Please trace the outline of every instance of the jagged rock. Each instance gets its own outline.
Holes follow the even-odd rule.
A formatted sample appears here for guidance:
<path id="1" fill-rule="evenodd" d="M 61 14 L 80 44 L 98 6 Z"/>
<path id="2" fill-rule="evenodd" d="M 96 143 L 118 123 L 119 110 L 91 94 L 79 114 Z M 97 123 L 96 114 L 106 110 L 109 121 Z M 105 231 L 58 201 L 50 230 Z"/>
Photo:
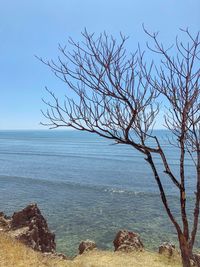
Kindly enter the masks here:
<path id="1" fill-rule="evenodd" d="M 10 222 L 11 222 L 10 218 L 6 216 L 3 212 L 0 212 L 0 231 L 5 231 L 9 230 L 10 226 Z"/>
<path id="2" fill-rule="evenodd" d="M 170 257 L 173 256 L 173 255 L 178 253 L 175 247 L 175 245 L 169 242 L 166 242 L 162 243 L 159 247 L 159 254 L 165 254 L 165 255 Z"/>
<path id="3" fill-rule="evenodd" d="M 96 243 L 94 241 L 88 240 L 84 240 L 86 241 L 82 241 L 79 246 L 79 254 L 83 254 L 85 252 L 90 251 L 96 248 Z"/>
<path id="4" fill-rule="evenodd" d="M 200 267 L 200 254 L 195 253 L 193 254 L 193 258 L 195 265 L 194 266 Z"/>
<path id="5" fill-rule="evenodd" d="M 27 206 L 27 207 L 20 211 L 16 212 L 14 212 L 11 218 L 12 219 L 11 224 L 11 228 L 13 229 L 17 229 L 21 227 L 28 226 L 30 224 L 31 220 L 37 217 L 37 218 L 42 216 L 42 219 L 44 219 L 38 207 L 37 208 L 37 204 L 31 204 Z"/>
<path id="6" fill-rule="evenodd" d="M 45 220 L 36 204 L 30 204 L 24 209 L 18 212 L 15 212 L 11 218 L 10 227 L 10 229 L 9 233 L 17 239 L 21 241 L 25 244 L 31 247 L 35 250 L 37 250 L 43 252 L 55 252 L 56 245 L 55 242 L 55 234 L 51 233 L 48 227 L 46 220 Z"/>
<path id="7" fill-rule="evenodd" d="M 130 232 L 126 230 L 120 230 L 117 234 L 113 242 L 115 249 L 115 251 L 120 251 L 129 252 L 138 250 L 141 251 L 143 250 L 144 246 L 140 239 L 139 235 L 133 232 Z"/>

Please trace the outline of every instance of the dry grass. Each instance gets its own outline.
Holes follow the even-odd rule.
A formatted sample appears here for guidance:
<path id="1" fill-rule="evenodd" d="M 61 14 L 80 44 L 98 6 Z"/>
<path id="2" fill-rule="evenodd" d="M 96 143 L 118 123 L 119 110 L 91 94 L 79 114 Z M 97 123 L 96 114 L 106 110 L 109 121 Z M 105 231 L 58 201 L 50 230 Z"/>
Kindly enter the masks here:
<path id="1" fill-rule="evenodd" d="M 106 251 L 93 251 L 77 257 L 73 260 L 63 260 L 59 258 L 52 258 L 48 256 L 44 256 L 43 254 L 36 252 L 4 234 L 0 232 L 0 267 L 181 267 L 180 259 L 178 257 L 171 259 L 169 259 L 156 253 L 150 252 L 130 253 L 132 254 L 117 253 Z"/>
<path id="2" fill-rule="evenodd" d="M 88 253 L 83 256 L 78 256 L 74 261 L 75 264 L 77 262 L 78 265 L 73 265 L 75 266 L 88 267 L 173 267 L 179 267 L 181 266 L 180 259 L 176 258 L 177 259 L 170 259 L 170 260 L 166 257 L 164 257 L 156 253 L 150 252 L 142 252 L 126 254 L 122 253 L 117 253 L 106 251 L 98 251 L 94 252 Z"/>
<path id="3" fill-rule="evenodd" d="M 40 253 L 36 252 L 17 241 L 6 235 L 2 233 L 0 233 L 0 267 L 39 267 L 56 266 L 58 265 L 54 265 L 52 260 L 47 257 L 45 257 Z M 68 265 L 65 266 L 68 267 Z"/>

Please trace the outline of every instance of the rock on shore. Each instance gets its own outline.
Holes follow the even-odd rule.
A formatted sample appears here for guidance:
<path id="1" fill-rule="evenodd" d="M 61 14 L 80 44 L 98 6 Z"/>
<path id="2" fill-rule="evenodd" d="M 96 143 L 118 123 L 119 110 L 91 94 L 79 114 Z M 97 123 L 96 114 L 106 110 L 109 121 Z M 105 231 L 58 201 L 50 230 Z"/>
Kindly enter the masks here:
<path id="1" fill-rule="evenodd" d="M 140 239 L 139 235 L 133 232 L 130 232 L 126 230 L 120 230 L 117 234 L 113 242 L 115 249 L 115 251 L 120 251 L 129 252 L 137 250 L 142 251 L 144 247 L 144 246 L 141 240 Z"/>
<path id="2" fill-rule="evenodd" d="M 79 254 L 83 254 L 85 252 L 90 251 L 94 249 L 96 249 L 96 243 L 94 241 L 90 240 L 84 240 L 86 241 L 82 241 L 79 245 Z"/>
<path id="3" fill-rule="evenodd" d="M 169 242 L 166 242 L 162 243 L 159 247 L 159 251 L 158 249 L 159 254 L 164 254 L 169 257 L 170 257 L 178 253 L 178 252 L 175 247 L 175 245 Z"/>
<path id="4" fill-rule="evenodd" d="M 2 213 L 0 213 L 0 229 L 9 233 L 9 234 L 35 250 L 43 252 L 55 252 L 56 247 L 55 238 L 55 234 L 50 232 L 46 221 L 36 204 L 31 204 L 22 210 L 14 213 L 10 218 L 6 216 Z"/>

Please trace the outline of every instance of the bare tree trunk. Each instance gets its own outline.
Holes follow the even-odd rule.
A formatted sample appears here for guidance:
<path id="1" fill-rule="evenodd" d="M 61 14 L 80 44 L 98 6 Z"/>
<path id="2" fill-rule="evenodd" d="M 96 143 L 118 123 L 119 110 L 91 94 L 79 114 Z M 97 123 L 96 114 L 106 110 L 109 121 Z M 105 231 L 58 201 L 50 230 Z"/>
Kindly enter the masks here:
<path id="1" fill-rule="evenodd" d="M 184 234 L 180 233 L 178 233 L 179 243 L 181 254 L 182 261 L 183 267 L 191 267 L 191 261 L 190 261 L 192 258 L 192 253 L 189 247 L 189 245 Z"/>
<path id="2" fill-rule="evenodd" d="M 193 229 L 191 233 L 190 249 L 192 250 L 194 245 L 196 235 L 198 227 L 199 218 L 200 206 L 200 148 L 198 145 L 197 158 L 197 167 L 196 165 L 197 173 L 197 183 L 196 187 L 197 191 L 195 192 L 196 198 L 195 206 L 194 210 L 194 214 Z"/>
<path id="3" fill-rule="evenodd" d="M 184 171 L 185 165 L 185 140 L 184 142 L 186 130 L 185 129 L 185 125 L 183 125 L 182 128 L 182 134 L 180 138 L 180 148 L 181 152 L 180 161 L 180 175 L 181 181 L 180 196 L 181 214 L 182 215 L 183 229 L 184 235 L 187 241 L 189 240 L 189 229 L 187 217 L 186 210 L 186 200 L 185 181 L 185 169 Z M 183 124 L 185 124 L 185 119 L 182 120 L 184 120 Z M 185 114 L 183 114 L 183 117 L 185 117 Z"/>
<path id="4" fill-rule="evenodd" d="M 150 153 L 147 152 L 147 159 L 146 159 L 149 163 L 152 169 L 160 191 L 161 198 L 168 215 L 170 219 L 174 225 L 177 231 L 178 235 L 179 243 L 181 254 L 182 261 L 183 267 L 191 267 L 191 263 L 190 261 L 192 258 L 192 251 L 190 248 L 189 242 L 188 239 L 188 232 L 186 231 L 182 232 L 180 227 L 178 223 L 176 221 L 168 205 L 164 190 L 161 183 L 160 178 L 157 171 Z"/>

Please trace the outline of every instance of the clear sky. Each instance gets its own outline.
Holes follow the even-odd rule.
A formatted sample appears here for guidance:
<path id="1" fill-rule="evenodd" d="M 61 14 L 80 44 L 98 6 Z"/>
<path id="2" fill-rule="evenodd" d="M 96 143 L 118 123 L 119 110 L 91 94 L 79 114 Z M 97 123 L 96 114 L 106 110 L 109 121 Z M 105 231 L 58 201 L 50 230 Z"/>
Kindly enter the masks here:
<path id="1" fill-rule="evenodd" d="M 0 114 L 0 129 L 37 129 L 42 127 L 38 124 L 43 120 L 40 110 L 45 107 L 40 98 L 47 96 L 44 87 L 47 86 L 55 92 L 62 88 L 64 91 L 64 84 L 57 80 L 49 70 L 33 56 L 37 55 L 47 59 L 54 58 L 58 55 L 58 43 L 65 44 L 69 36 L 77 40 L 80 40 L 80 32 L 86 27 L 89 32 L 96 32 L 97 34 L 105 30 L 115 36 L 121 31 L 126 35 L 130 35 L 129 44 L 129 48 L 133 47 L 134 50 L 138 42 L 144 42 L 147 38 L 143 32 L 142 27 L 143 22 L 150 31 L 160 31 L 160 39 L 165 43 L 172 43 L 180 27 L 184 28 L 189 27 L 192 33 L 196 33 L 200 28 L 200 15 L 199 17 L 200 4 L 200 0 L 98 0 L 8 0 L 0 0 Z"/>

